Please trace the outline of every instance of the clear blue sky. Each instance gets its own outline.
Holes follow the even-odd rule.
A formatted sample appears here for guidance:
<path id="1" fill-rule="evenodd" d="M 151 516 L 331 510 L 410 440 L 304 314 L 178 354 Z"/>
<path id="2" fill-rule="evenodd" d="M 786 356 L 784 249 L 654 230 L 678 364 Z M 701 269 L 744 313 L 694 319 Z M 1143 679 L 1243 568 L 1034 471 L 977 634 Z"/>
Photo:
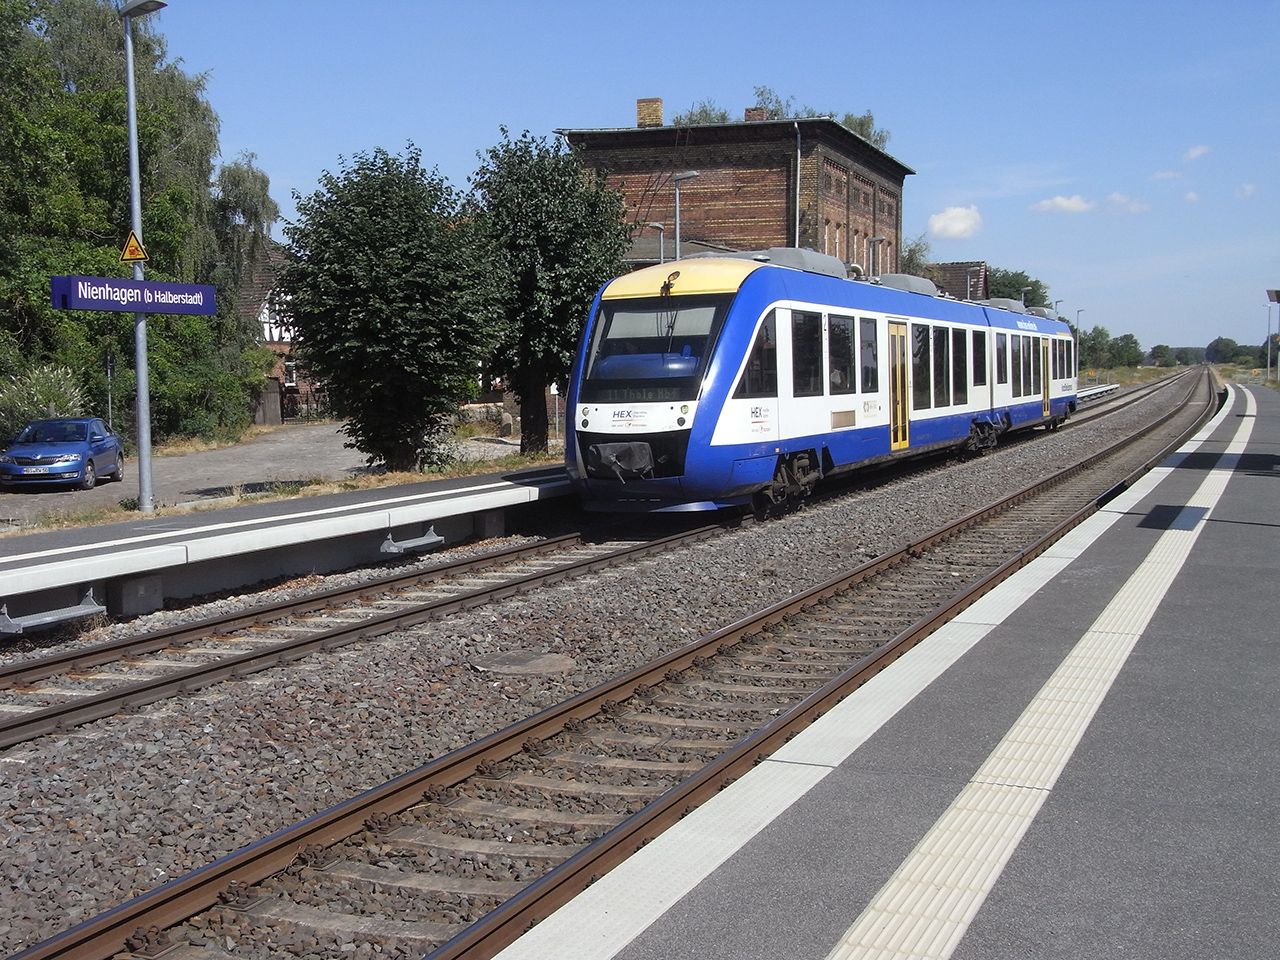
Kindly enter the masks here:
<path id="1" fill-rule="evenodd" d="M 754 0 L 626 3 L 388 0 L 364 5 L 332 0 L 172 0 L 153 21 L 188 72 L 208 72 L 208 97 L 221 119 L 222 160 L 253 151 L 287 217 L 293 214 L 292 192 L 312 193 L 322 170 L 340 170 L 340 157 L 381 147 L 397 153 L 411 140 L 453 185 L 465 189 L 478 152 L 500 140 L 499 126 L 549 135 L 554 128 L 631 126 L 637 97 L 663 97 L 668 118 L 706 97 L 738 118 L 760 84 L 822 111 L 871 111 L 891 133 L 887 151 L 918 172 L 904 186 L 904 233 L 927 233 L 936 260 L 982 260 L 1044 280 L 1063 315 L 1153 344 L 1202 347 L 1218 334 L 1255 345 L 1264 341 L 1268 319 L 1265 289 L 1280 287 L 1280 4 L 1276 0 L 1053 2 L 758 2 Z"/>

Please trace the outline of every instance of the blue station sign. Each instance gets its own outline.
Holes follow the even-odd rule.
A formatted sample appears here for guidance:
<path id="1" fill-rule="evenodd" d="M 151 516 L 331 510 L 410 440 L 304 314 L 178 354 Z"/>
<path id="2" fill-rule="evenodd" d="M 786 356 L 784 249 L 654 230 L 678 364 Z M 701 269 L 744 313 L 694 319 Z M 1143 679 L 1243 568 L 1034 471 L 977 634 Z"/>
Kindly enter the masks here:
<path id="1" fill-rule="evenodd" d="M 216 313 L 215 286 L 205 285 L 112 278 L 73 276 L 53 276 L 51 280 L 52 305 L 55 309 L 111 311 L 137 313 L 212 315 Z"/>

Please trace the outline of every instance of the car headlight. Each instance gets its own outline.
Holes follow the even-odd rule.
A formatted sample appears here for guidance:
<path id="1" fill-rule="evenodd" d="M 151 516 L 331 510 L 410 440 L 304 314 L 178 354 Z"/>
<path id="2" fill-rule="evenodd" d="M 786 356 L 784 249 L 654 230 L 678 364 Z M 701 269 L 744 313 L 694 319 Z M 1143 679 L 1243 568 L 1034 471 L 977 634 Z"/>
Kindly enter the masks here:
<path id="1" fill-rule="evenodd" d="M 0 463 L 9 464 L 16 464 L 16 458 L 12 456 L 6 455 L 2 455 L 0 458 Z"/>
<path id="2" fill-rule="evenodd" d="M 69 453 L 59 455 L 53 459 L 52 463 L 63 463 L 78 462 L 83 459 L 83 455 L 79 453 Z"/>

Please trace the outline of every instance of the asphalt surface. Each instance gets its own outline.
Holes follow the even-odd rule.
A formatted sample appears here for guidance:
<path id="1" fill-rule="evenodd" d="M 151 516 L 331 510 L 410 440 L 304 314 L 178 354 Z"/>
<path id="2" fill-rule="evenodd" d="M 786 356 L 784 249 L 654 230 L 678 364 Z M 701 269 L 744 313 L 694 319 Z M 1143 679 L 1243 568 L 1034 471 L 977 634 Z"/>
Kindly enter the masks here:
<path id="1" fill-rule="evenodd" d="M 274 485 L 321 480 L 336 481 L 352 477 L 366 470 L 364 454 L 346 447 L 338 424 L 288 425 L 232 447 L 172 456 L 152 457 L 152 492 L 157 507 L 196 504 L 215 506 L 220 502 L 237 503 L 241 495 L 269 491 Z M 25 527 L 42 518 L 69 518 L 139 497 L 137 457 L 127 459 L 124 482 L 101 482 L 91 491 L 69 490 L 60 487 L 26 488 L 0 492 L 0 533 Z M 485 440 L 462 442 L 460 452 L 465 459 L 485 459 L 518 451 L 509 441 Z"/>

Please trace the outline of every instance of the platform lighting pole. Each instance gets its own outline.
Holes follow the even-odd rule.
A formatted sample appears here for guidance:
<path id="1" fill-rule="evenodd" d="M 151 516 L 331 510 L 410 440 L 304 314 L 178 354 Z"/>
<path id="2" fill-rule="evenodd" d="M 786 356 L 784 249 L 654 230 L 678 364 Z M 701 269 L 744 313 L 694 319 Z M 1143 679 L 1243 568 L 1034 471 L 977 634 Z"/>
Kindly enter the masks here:
<path id="1" fill-rule="evenodd" d="M 1023 306 L 1025 307 L 1025 294 L 1033 288 L 1029 286 L 1021 288 L 1020 299 Z"/>
<path id="2" fill-rule="evenodd" d="M 1053 310 L 1055 317 L 1058 315 L 1058 306 L 1061 302 L 1065 302 L 1061 299 L 1053 301 Z"/>
<path id="3" fill-rule="evenodd" d="M 1280 303 L 1280 289 L 1272 289 L 1267 291 L 1268 298 L 1267 333 L 1267 345 L 1268 349 L 1267 356 L 1268 361 L 1267 380 L 1272 378 L 1272 345 L 1271 322 L 1271 303 Z M 1277 314 L 1277 332 L 1280 336 L 1280 312 Z M 1277 367 L 1280 367 L 1280 357 L 1277 357 Z M 1276 371 L 1280 375 L 1280 369 Z"/>
<path id="4" fill-rule="evenodd" d="M 654 222 L 649 222 L 647 226 L 658 231 L 660 236 L 660 264 L 665 263 L 665 228 L 662 223 Z"/>
<path id="5" fill-rule="evenodd" d="M 675 187 L 675 227 L 674 231 L 675 245 L 675 255 L 674 259 L 678 261 L 681 257 L 681 232 L 680 199 L 681 183 L 686 180 L 692 179 L 699 176 L 698 171 L 687 171 L 674 175 L 673 179 Z"/>
<path id="6" fill-rule="evenodd" d="M 131 213 L 131 228 L 140 245 L 143 241 L 141 209 L 132 27 L 133 18 L 154 13 L 167 5 L 163 0 L 128 0 L 118 12 L 124 22 L 127 87 L 127 104 Z M 138 510 L 144 514 L 152 514 L 154 510 L 151 469 L 151 438 L 146 313 L 135 313 L 135 359 L 137 395 L 136 404 L 136 427 L 139 458 L 138 472 L 139 480 Z M 140 260 L 133 263 L 134 280 L 141 281 L 144 277 L 144 269 Z"/>
<path id="7" fill-rule="evenodd" d="M 880 276 L 878 249 L 880 244 L 884 243 L 887 238 L 883 236 L 877 236 L 869 239 L 868 242 L 870 264 L 872 268 L 872 275 L 876 276 Z"/>

